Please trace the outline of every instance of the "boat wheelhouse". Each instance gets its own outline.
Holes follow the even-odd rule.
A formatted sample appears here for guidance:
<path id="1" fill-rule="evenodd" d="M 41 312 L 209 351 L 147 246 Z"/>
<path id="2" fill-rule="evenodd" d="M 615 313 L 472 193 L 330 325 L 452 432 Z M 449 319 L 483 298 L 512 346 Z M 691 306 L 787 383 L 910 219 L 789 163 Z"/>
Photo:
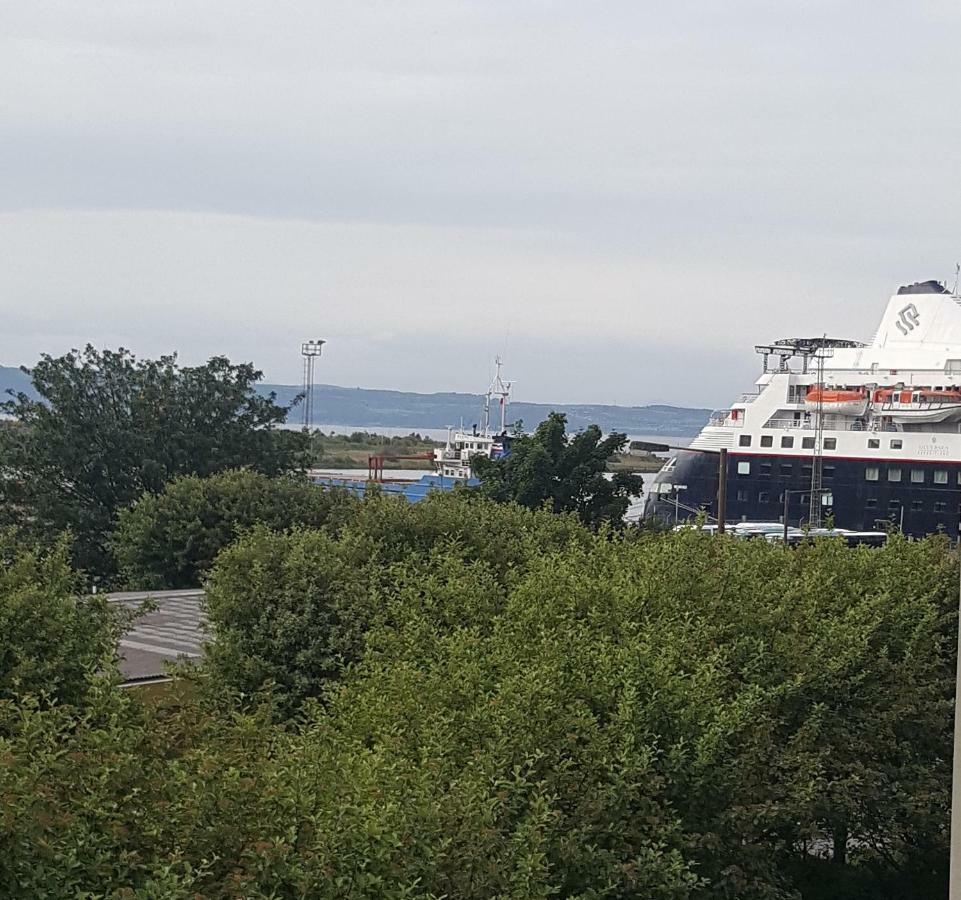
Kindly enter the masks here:
<path id="1" fill-rule="evenodd" d="M 961 297 L 938 282 L 928 281 L 903 287 L 889 300 L 880 324 L 870 343 L 829 338 L 791 338 L 756 347 L 764 362 L 754 390 L 724 410 L 716 412 L 687 450 L 676 452 L 658 474 L 645 513 L 673 520 L 676 508 L 689 517 L 702 510 L 712 519 L 717 516 L 718 453 L 722 447 L 728 450 L 726 521 L 782 520 L 786 501 L 789 524 L 818 526 L 829 516 L 838 527 L 869 531 L 891 522 L 908 534 L 921 535 L 942 530 L 956 535 L 961 511 Z M 672 485 L 685 486 L 682 504 L 672 493 Z"/>

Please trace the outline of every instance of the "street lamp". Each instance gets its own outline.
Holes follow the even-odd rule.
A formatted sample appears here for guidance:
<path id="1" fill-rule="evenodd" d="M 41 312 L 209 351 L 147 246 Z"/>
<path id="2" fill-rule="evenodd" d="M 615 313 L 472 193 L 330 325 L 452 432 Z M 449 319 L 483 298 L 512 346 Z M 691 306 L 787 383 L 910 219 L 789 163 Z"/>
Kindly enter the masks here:
<path id="1" fill-rule="evenodd" d="M 656 484 L 652 487 L 652 491 L 662 497 L 666 494 L 672 496 L 675 509 L 675 526 L 679 521 L 679 495 L 681 491 L 687 490 L 687 485 L 668 483 Z"/>
<path id="2" fill-rule="evenodd" d="M 673 488 L 675 511 L 675 526 L 677 526 L 679 521 L 679 498 L 680 492 L 687 489 L 687 485 L 682 485 L 674 484 Z"/>
<path id="3" fill-rule="evenodd" d="M 784 502 L 783 513 L 783 542 L 787 546 L 788 536 L 789 496 L 793 495 L 810 493 L 810 489 L 803 489 L 801 490 L 785 490 L 783 497 Z M 825 505 L 825 497 L 830 497 L 832 492 L 831 488 L 820 488 L 822 506 Z"/>
<path id="4" fill-rule="evenodd" d="M 717 534 L 724 534 L 725 528 L 727 485 L 727 448 L 721 448 L 717 450 L 677 446 L 640 441 L 632 441 L 630 445 L 631 449 L 643 450 L 651 453 L 668 452 L 673 450 L 699 453 L 718 456 L 717 518 Z"/>

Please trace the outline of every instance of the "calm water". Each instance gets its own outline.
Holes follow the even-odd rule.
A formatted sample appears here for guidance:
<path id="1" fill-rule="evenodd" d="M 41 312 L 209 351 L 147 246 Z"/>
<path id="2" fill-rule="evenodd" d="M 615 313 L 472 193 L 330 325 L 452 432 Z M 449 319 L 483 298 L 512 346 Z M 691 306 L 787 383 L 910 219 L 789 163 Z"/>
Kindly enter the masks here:
<path id="1" fill-rule="evenodd" d="M 438 441 L 445 441 L 447 437 L 447 429 L 408 427 L 365 426 L 330 424 L 317 424 L 314 428 L 328 434 L 348 435 L 357 432 L 366 432 L 384 435 L 390 437 L 404 437 L 414 433 Z M 688 446 L 693 439 L 691 436 L 683 436 L 639 434 L 628 434 L 629 440 L 635 440 L 684 446 Z"/>

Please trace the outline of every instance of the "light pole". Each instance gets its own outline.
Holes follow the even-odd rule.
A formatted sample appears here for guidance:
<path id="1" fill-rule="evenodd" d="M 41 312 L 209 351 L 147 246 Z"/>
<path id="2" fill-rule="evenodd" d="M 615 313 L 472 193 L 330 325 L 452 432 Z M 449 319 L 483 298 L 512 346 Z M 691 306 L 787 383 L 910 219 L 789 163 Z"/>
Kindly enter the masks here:
<path id="1" fill-rule="evenodd" d="M 810 489 L 803 490 L 785 490 L 783 498 L 784 502 L 783 511 L 783 542 L 787 546 L 788 537 L 789 496 L 793 495 L 809 493 Z M 822 499 L 822 506 L 824 496 L 831 494 L 831 488 L 821 488 L 820 492 Z"/>
<path id="2" fill-rule="evenodd" d="M 711 449 L 684 447 L 640 441 L 632 441 L 630 445 L 631 449 L 637 449 L 653 453 L 668 452 L 673 450 L 718 456 L 717 516 L 717 533 L 722 535 L 725 531 L 726 503 L 727 491 L 726 487 L 727 475 L 727 448 Z"/>
<path id="3" fill-rule="evenodd" d="M 673 488 L 675 511 L 675 526 L 677 526 L 679 519 L 679 496 L 681 491 L 687 489 L 687 485 L 680 485 L 674 484 Z"/>
<path id="4" fill-rule="evenodd" d="M 304 402 L 302 414 L 303 430 L 308 433 L 312 427 L 313 411 L 313 395 L 314 365 L 316 358 L 320 357 L 325 340 L 309 340 L 302 343 L 301 352 L 304 362 Z"/>

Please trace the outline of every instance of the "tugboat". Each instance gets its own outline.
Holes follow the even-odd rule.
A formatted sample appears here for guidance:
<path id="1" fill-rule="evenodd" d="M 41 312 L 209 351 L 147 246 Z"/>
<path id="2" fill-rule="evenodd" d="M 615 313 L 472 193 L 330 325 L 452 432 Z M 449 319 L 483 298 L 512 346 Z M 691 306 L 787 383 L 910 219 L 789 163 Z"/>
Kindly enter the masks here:
<path id="1" fill-rule="evenodd" d="M 425 457 L 434 463 L 435 473 L 421 475 L 417 480 L 393 480 L 384 478 L 385 462 L 401 459 L 422 459 L 423 455 L 411 456 L 381 455 L 371 456 L 366 480 L 349 476 L 315 473 L 310 476 L 311 480 L 320 487 L 345 489 L 357 496 L 365 496 L 368 486 L 375 483 L 382 493 L 404 496 L 410 503 L 418 502 L 434 491 L 449 491 L 462 484 L 477 484 L 478 480 L 472 477 L 472 460 L 479 455 L 492 459 L 499 459 L 509 454 L 512 436 L 507 433 L 507 419 L 511 382 L 504 382 L 501 376 L 502 363 L 499 356 L 496 361 L 496 373 L 485 397 L 482 429 L 475 425 L 470 430 L 449 428 L 445 446 Z M 499 430 L 492 429 L 492 407 L 495 403 L 499 409 Z"/>
<path id="2" fill-rule="evenodd" d="M 511 382 L 504 382 L 501 376 L 502 360 L 495 357 L 496 373 L 485 396 L 483 423 L 481 430 L 475 424 L 470 431 L 449 427 L 445 446 L 435 450 L 435 466 L 440 477 L 462 480 L 468 480 L 472 477 L 471 460 L 478 456 L 494 459 L 502 458 L 509 453 L 511 439 L 507 432 L 507 411 L 510 396 Z M 492 432 L 491 423 L 492 403 L 496 400 L 499 411 L 499 429 Z"/>
<path id="3" fill-rule="evenodd" d="M 890 299 L 874 336 L 868 343 L 827 337 L 781 339 L 755 348 L 764 361 L 754 390 L 712 417 L 688 449 L 673 453 L 657 476 L 644 513 L 673 521 L 676 511 L 671 485 L 685 485 L 681 518 L 702 512 L 717 518 L 718 450 L 727 448 L 725 521 L 783 521 L 785 508 L 789 524 L 817 527 L 829 517 L 837 527 L 858 530 L 895 526 L 916 537 L 942 530 L 955 536 L 961 512 L 961 295 L 934 280 L 901 287 Z"/>

